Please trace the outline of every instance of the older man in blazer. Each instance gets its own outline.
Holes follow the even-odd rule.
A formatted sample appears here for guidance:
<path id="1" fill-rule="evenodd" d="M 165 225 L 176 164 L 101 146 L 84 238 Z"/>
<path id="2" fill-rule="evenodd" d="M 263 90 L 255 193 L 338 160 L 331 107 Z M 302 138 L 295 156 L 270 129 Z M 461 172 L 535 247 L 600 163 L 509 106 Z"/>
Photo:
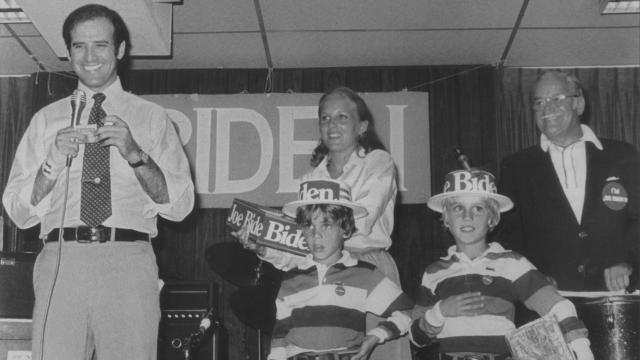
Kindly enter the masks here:
<path id="1" fill-rule="evenodd" d="M 639 223 L 640 163 L 638 154 L 629 143 L 598 138 L 588 126 L 580 123 L 580 118 L 585 108 L 585 101 L 580 84 L 574 76 L 558 71 L 547 71 L 537 79 L 534 90 L 533 106 L 534 118 L 541 133 L 540 144 L 526 149 L 505 158 L 501 165 L 499 190 L 514 201 L 515 207 L 513 211 L 505 215 L 499 237 L 504 244 L 524 254 L 542 271 L 554 279 L 560 290 L 572 291 L 619 290 L 629 287 L 632 273 L 637 270 L 637 250 L 640 239 Z"/>

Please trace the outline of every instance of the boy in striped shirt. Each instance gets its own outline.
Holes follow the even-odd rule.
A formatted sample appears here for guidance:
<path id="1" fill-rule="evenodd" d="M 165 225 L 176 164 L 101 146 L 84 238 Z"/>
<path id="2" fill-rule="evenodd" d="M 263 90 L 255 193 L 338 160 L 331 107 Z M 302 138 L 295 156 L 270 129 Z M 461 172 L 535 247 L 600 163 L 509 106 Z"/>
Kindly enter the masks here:
<path id="1" fill-rule="evenodd" d="M 504 335 L 515 328 L 514 322 L 515 302 L 520 300 L 524 305 L 542 315 L 554 314 L 569 346 L 579 360 L 593 360 L 585 326 L 577 317 L 575 308 L 570 301 L 562 297 L 548 279 L 520 254 L 505 249 L 497 243 L 487 243 L 487 234 L 498 224 L 501 212 L 507 211 L 514 206 L 510 199 L 497 193 L 493 175 L 485 171 L 468 169 L 450 172 L 446 177 L 443 193 L 431 197 L 427 204 L 432 210 L 442 213 L 443 224 L 451 232 L 456 244 L 449 248 L 446 256 L 427 267 L 422 280 L 421 294 L 413 313 L 414 321 L 411 328 L 411 339 L 417 346 L 424 346 L 437 340 L 440 344 L 441 359 L 480 359 L 495 360 L 510 359 L 510 353 Z"/>
<path id="2" fill-rule="evenodd" d="M 304 265 L 285 273 L 276 301 L 277 315 L 272 337 L 270 360 L 319 360 L 366 359 L 377 344 L 402 335 L 408 331 L 411 322 L 409 314 L 414 304 L 394 282 L 387 278 L 371 264 L 358 261 L 343 249 L 343 243 L 356 230 L 354 218 L 366 215 L 366 209 L 352 202 L 349 186 L 341 182 L 328 180 L 309 180 L 300 185 L 299 200 L 285 205 L 283 213 L 296 216 L 296 221 L 302 228 L 310 252 Z M 367 311 L 386 318 L 378 326 L 365 334 L 365 316 Z"/>

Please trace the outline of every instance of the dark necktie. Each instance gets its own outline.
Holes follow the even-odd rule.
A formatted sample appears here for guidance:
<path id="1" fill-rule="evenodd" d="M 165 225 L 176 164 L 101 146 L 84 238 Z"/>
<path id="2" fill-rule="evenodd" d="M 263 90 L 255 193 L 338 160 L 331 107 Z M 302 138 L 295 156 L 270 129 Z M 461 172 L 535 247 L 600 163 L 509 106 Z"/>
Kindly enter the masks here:
<path id="1" fill-rule="evenodd" d="M 94 227 L 103 223 L 112 214 L 111 201 L 110 160 L 110 152 L 109 147 L 104 147 L 99 143 L 86 143 L 85 147 L 83 164 L 80 219 L 88 225 Z M 101 105 L 105 98 L 105 94 L 98 93 L 93 96 L 94 102 L 89 119 L 89 124 L 97 124 L 97 127 L 102 127 L 106 114 Z"/>

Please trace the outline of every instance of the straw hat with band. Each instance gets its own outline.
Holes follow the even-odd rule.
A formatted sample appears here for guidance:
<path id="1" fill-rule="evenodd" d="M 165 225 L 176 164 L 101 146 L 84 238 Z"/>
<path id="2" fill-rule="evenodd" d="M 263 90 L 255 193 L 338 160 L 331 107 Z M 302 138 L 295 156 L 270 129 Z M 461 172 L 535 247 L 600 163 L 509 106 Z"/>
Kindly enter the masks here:
<path id="1" fill-rule="evenodd" d="M 364 217 L 368 214 L 367 210 L 361 205 L 352 202 L 350 186 L 343 182 L 334 180 L 322 179 L 324 180 L 310 180 L 302 182 L 298 193 L 298 200 L 285 204 L 282 210 L 285 215 L 295 218 L 298 207 L 315 204 L 327 204 L 344 206 L 353 209 L 354 218 Z"/>
<path id="2" fill-rule="evenodd" d="M 513 202 L 507 197 L 497 193 L 497 188 L 495 182 L 495 177 L 489 172 L 482 170 L 458 170 L 450 172 L 446 175 L 442 193 L 433 196 L 428 200 L 427 204 L 430 209 L 442 213 L 444 200 L 451 197 L 466 195 L 481 195 L 495 200 L 499 205 L 499 211 L 504 212 L 510 210 L 513 206 Z"/>

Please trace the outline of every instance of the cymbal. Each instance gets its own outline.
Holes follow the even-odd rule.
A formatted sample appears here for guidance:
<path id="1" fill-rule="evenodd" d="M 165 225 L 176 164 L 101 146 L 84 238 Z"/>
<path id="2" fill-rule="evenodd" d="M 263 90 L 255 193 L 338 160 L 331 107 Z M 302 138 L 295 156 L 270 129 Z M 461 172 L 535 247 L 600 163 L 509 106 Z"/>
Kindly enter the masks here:
<path id="1" fill-rule="evenodd" d="M 224 279 L 237 286 L 252 286 L 266 283 L 279 284 L 280 276 L 280 271 L 276 269 L 270 264 L 259 259 L 256 254 L 243 248 L 241 244 L 237 242 L 223 242 L 210 246 L 205 253 L 206 260 L 210 268 Z"/>
<path id="2" fill-rule="evenodd" d="M 241 288 L 234 292 L 229 299 L 231 308 L 233 312 L 245 325 L 262 331 L 269 334 L 272 332 L 275 323 L 276 311 L 275 300 L 277 296 L 278 288 L 271 286 L 250 286 Z"/>

